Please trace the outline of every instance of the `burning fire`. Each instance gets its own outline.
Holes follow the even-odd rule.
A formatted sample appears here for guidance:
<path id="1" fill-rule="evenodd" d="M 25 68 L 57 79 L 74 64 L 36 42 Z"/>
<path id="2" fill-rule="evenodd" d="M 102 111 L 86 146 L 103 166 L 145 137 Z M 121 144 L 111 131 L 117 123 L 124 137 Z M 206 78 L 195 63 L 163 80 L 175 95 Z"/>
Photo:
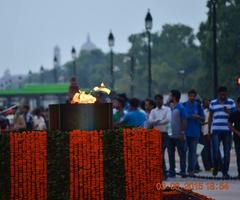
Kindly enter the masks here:
<path id="1" fill-rule="evenodd" d="M 92 104 L 96 102 L 98 100 L 95 97 L 90 94 L 86 94 L 85 91 L 80 91 L 79 89 L 79 92 L 75 93 L 71 101 L 71 104 L 77 104 L 75 103 L 82 104 Z M 105 87 L 104 83 L 100 83 L 102 84 L 99 86 L 94 87 L 93 90 L 95 92 L 100 92 L 105 93 L 109 95 L 111 92 L 111 90 Z"/>
<path id="2" fill-rule="evenodd" d="M 94 87 L 93 91 L 94 90 L 96 92 L 103 92 L 108 94 L 108 96 L 111 92 L 111 90 L 107 88 L 106 87 L 103 82 L 102 84 L 101 82 L 101 85 L 99 86 Z"/>
<path id="3" fill-rule="evenodd" d="M 96 98 L 91 95 L 92 94 L 87 94 L 83 91 L 78 90 L 80 91 L 74 95 L 72 100 L 71 103 L 72 104 L 78 103 L 81 104 L 92 104 L 96 102 Z"/>

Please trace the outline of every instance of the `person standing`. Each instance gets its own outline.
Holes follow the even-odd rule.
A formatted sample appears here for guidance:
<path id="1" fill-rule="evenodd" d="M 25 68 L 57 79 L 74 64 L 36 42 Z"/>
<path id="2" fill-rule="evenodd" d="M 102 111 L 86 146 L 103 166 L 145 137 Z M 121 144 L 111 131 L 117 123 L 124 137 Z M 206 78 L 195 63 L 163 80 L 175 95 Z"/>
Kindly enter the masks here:
<path id="1" fill-rule="evenodd" d="M 176 176 L 175 167 L 175 149 L 177 148 L 180 159 L 180 173 L 183 178 L 187 177 L 186 176 L 186 143 L 185 139 L 186 119 L 186 115 L 184 107 L 181 103 L 179 103 L 181 97 L 181 93 L 177 90 L 172 90 L 170 94 L 170 99 L 169 99 L 173 107 L 172 109 L 171 118 L 171 125 L 172 133 L 169 137 L 168 146 L 169 162 L 170 166 L 169 173 L 169 177 L 174 177 Z"/>
<path id="2" fill-rule="evenodd" d="M 188 92 L 188 101 L 184 103 L 187 119 L 187 125 L 185 133 L 186 135 L 186 139 L 188 151 L 188 172 L 190 176 L 193 176 L 197 160 L 197 145 L 199 141 L 201 130 L 201 123 L 204 122 L 204 113 L 201 104 L 196 100 L 197 92 L 193 89 Z"/>
<path id="3" fill-rule="evenodd" d="M 236 110 L 235 104 L 233 100 L 227 97 L 227 88 L 225 87 L 219 87 L 218 92 L 218 98 L 211 101 L 209 109 L 210 110 L 209 119 L 209 130 L 208 128 L 209 136 L 212 131 L 213 154 L 213 161 L 214 167 L 213 172 L 213 176 L 217 175 L 220 168 L 221 167 L 223 178 L 229 178 L 228 169 L 229 171 L 230 157 L 231 144 L 232 136 L 228 124 L 229 115 Z M 223 145 L 223 163 L 222 167 L 220 166 L 221 158 L 219 152 L 219 148 L 221 141 Z"/>
<path id="4" fill-rule="evenodd" d="M 114 126 L 118 126 L 120 122 L 124 116 L 127 112 L 124 109 L 125 103 L 123 99 L 119 97 L 117 97 L 113 99 L 113 118 Z"/>
<path id="5" fill-rule="evenodd" d="M 149 128 L 153 128 L 153 126 L 150 121 L 149 118 L 151 112 L 156 106 L 155 102 L 151 99 L 146 99 L 144 102 L 144 110 L 146 114 L 146 120 L 144 126 L 144 127 L 148 129 Z"/>
<path id="6" fill-rule="evenodd" d="M 209 105 L 210 103 L 208 99 L 203 99 L 203 106 L 205 118 L 205 120 L 202 124 L 202 134 L 200 138 L 200 143 L 204 145 L 204 147 L 201 153 L 203 165 L 206 171 L 210 171 L 212 168 L 212 149 L 211 140 L 209 136 L 208 135 L 208 128 L 209 110 Z"/>
<path id="7" fill-rule="evenodd" d="M 155 96 L 156 108 L 152 109 L 149 115 L 149 123 L 152 124 L 153 128 L 154 128 L 160 131 L 162 138 L 162 142 L 163 160 L 163 170 L 165 181 L 167 178 L 167 173 L 165 159 L 164 154 L 165 156 L 165 151 L 167 147 L 168 141 L 168 132 L 167 127 L 171 120 L 171 111 L 169 107 L 163 105 L 163 96 L 159 94 Z"/>
<path id="8" fill-rule="evenodd" d="M 240 97 L 238 97 L 237 102 L 237 110 L 235 112 L 231 113 L 228 122 L 229 122 L 229 126 L 230 130 L 234 133 L 233 136 L 234 143 L 236 155 L 237 161 L 238 174 L 238 178 L 240 178 Z"/>
<path id="9" fill-rule="evenodd" d="M 27 131 L 28 130 L 33 130 L 33 117 L 31 113 L 30 112 L 30 107 L 28 105 L 24 105 L 22 108 L 22 114 L 25 121 Z"/>
<path id="10" fill-rule="evenodd" d="M 144 124 L 146 120 L 146 114 L 142 111 L 139 108 L 140 102 L 137 98 L 133 98 L 129 100 L 129 107 L 128 112 L 124 116 L 120 123 L 121 124 L 129 126 L 138 127 L 144 127 Z"/>
<path id="11" fill-rule="evenodd" d="M 33 117 L 33 130 L 40 130 L 40 131 L 42 130 L 46 130 L 47 126 L 46 128 L 46 124 L 44 118 L 40 109 L 38 107 L 35 111 L 35 113 Z"/>

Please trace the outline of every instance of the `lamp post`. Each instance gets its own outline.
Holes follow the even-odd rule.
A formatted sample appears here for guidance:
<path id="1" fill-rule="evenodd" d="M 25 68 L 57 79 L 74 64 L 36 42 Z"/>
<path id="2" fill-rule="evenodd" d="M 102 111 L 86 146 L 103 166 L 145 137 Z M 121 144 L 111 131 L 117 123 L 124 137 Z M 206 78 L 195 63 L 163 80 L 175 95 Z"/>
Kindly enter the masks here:
<path id="1" fill-rule="evenodd" d="M 57 77 L 57 69 L 58 65 L 57 67 L 58 63 L 58 60 L 56 56 L 54 56 L 54 61 L 53 59 L 54 65 L 54 70 L 53 68 L 54 78 L 54 83 L 57 83 L 58 82 Z"/>
<path id="2" fill-rule="evenodd" d="M 22 88 L 22 76 L 18 76 L 19 89 L 20 88 Z"/>
<path id="3" fill-rule="evenodd" d="M 150 12 L 149 8 L 146 16 L 145 19 L 145 26 L 148 38 L 148 97 L 151 98 L 152 92 L 152 80 L 151 63 L 151 32 L 150 32 L 152 28 L 152 17 L 150 13 Z"/>
<path id="4" fill-rule="evenodd" d="M 40 77 L 41 81 L 40 79 L 41 83 L 44 83 L 44 67 L 42 65 L 40 68 Z"/>
<path id="5" fill-rule="evenodd" d="M 111 89 L 114 90 L 115 79 L 114 75 L 113 64 L 113 49 L 114 43 L 115 41 L 114 36 L 111 30 L 108 37 L 108 44 L 110 48 L 110 66 L 111 82 Z"/>
<path id="6" fill-rule="evenodd" d="M 215 98 L 217 97 L 218 81 L 218 71 L 217 50 L 217 31 L 216 12 L 217 0 L 211 0 L 212 14 L 212 19 L 213 25 L 212 23 L 213 39 L 213 84 L 213 93 Z"/>
<path id="7" fill-rule="evenodd" d="M 134 86 L 135 70 L 135 60 L 134 56 L 130 55 L 132 56 L 126 56 L 123 61 L 125 63 L 131 62 L 130 63 L 130 68 L 129 73 L 131 81 L 130 90 L 130 95 L 133 99 L 134 95 Z"/>
<path id="8" fill-rule="evenodd" d="M 76 50 L 73 46 L 71 52 L 73 61 L 72 72 L 72 76 L 76 78 L 76 58 L 77 58 L 76 54 Z"/>
<path id="9" fill-rule="evenodd" d="M 28 75 L 28 82 L 29 84 L 32 83 L 32 72 L 33 71 L 29 70 Z"/>

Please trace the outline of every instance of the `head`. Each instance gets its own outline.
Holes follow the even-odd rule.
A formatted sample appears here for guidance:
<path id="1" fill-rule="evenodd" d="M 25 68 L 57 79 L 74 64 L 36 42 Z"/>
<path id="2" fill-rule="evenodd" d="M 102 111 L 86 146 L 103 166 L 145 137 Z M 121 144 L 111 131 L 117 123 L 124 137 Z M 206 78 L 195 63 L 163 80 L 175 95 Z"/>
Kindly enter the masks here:
<path id="1" fill-rule="evenodd" d="M 203 99 L 203 108 L 209 108 L 209 103 L 210 103 L 209 99 L 205 99 L 207 98 Z"/>
<path id="2" fill-rule="evenodd" d="M 174 102 L 178 103 L 179 102 L 181 97 L 181 93 L 177 90 L 171 90 L 169 100 L 171 101 L 169 102 Z"/>
<path id="3" fill-rule="evenodd" d="M 133 98 L 129 100 L 129 108 L 130 110 L 134 110 L 138 109 L 138 108 L 140 104 L 140 103 L 139 99 L 135 98 Z"/>
<path id="4" fill-rule="evenodd" d="M 219 100 L 224 101 L 227 99 L 227 88 L 223 86 L 221 86 L 220 88 L 219 86 L 218 92 L 218 96 Z"/>
<path id="5" fill-rule="evenodd" d="M 155 104 L 153 100 L 151 99 L 146 99 L 145 102 L 144 106 L 147 113 L 148 111 L 150 114 L 150 112 L 155 106 Z"/>
<path id="6" fill-rule="evenodd" d="M 154 100 L 155 98 L 156 106 L 159 108 L 161 108 L 163 104 L 163 96 L 161 94 L 157 94 L 156 96 L 155 94 Z"/>
<path id="7" fill-rule="evenodd" d="M 194 102 L 196 98 L 197 94 L 197 93 L 194 89 L 190 89 L 192 90 L 188 91 L 188 99 L 190 102 Z"/>
<path id="8" fill-rule="evenodd" d="M 37 108 L 37 110 L 36 108 L 34 114 L 37 116 L 41 116 L 42 114 L 41 109 Z"/>
<path id="9" fill-rule="evenodd" d="M 113 108 L 117 109 L 118 110 L 122 110 L 124 108 L 125 104 L 124 99 L 123 99 L 119 97 L 115 98 L 113 100 Z"/>
<path id="10" fill-rule="evenodd" d="M 24 105 L 22 108 L 22 113 L 27 113 L 31 110 L 30 109 L 29 105 Z"/>

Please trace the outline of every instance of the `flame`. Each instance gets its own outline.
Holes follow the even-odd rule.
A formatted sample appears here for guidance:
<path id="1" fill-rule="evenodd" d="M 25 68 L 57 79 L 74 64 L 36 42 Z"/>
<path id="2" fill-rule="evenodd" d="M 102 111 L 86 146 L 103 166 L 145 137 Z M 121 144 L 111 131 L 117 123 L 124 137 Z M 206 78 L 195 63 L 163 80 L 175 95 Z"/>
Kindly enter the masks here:
<path id="1" fill-rule="evenodd" d="M 96 98 L 90 94 L 87 94 L 83 91 L 78 90 L 80 91 L 74 95 L 72 100 L 71 103 L 72 104 L 78 103 L 81 104 L 92 104 L 96 102 Z"/>
<path id="2" fill-rule="evenodd" d="M 95 88 L 93 90 L 97 92 L 103 92 L 108 94 L 108 96 L 111 92 L 111 90 L 107 88 L 106 87 L 103 82 L 102 82 L 100 86 L 93 87 Z"/>

